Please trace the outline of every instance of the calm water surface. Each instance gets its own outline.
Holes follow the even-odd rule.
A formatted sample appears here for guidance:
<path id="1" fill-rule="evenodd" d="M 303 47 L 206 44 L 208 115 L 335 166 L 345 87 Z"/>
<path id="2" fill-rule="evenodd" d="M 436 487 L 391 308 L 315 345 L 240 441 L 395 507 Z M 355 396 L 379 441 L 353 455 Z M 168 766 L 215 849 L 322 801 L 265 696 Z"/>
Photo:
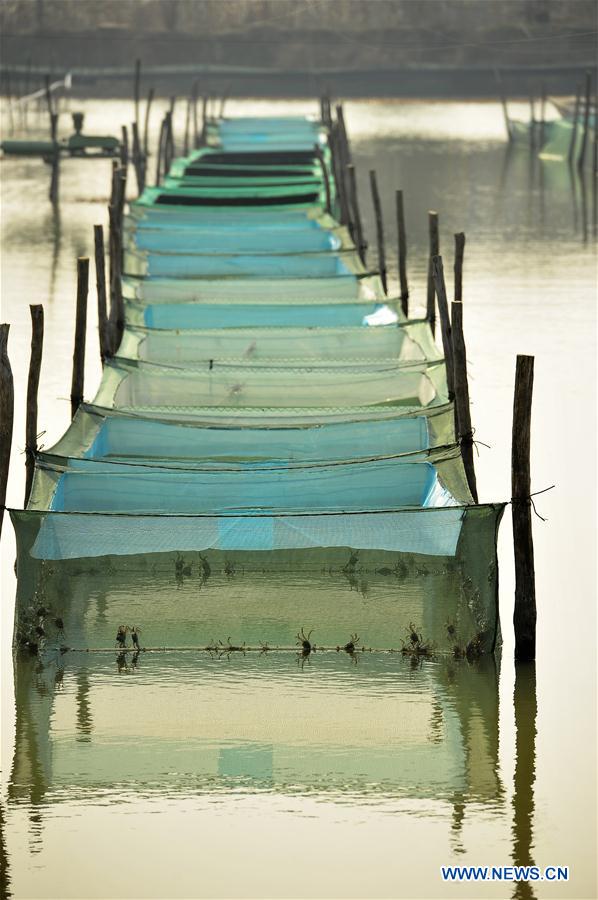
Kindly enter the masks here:
<path id="1" fill-rule="evenodd" d="M 465 311 L 474 423 L 482 445 L 476 462 L 481 500 L 503 500 L 510 496 L 510 422 L 515 355 L 536 355 L 533 435 L 533 490 L 556 486 L 537 500 L 535 535 L 539 619 L 537 667 L 514 671 L 511 628 L 513 585 L 510 517 L 505 515 L 500 536 L 503 659 L 472 666 L 441 659 L 414 668 L 399 656 L 318 654 L 300 666 L 293 655 L 204 658 L 181 653 L 122 660 L 109 656 L 23 661 L 14 672 L 11 652 L 14 540 L 6 520 L 2 545 L 2 812 L 10 891 L 17 898 L 222 897 L 596 897 L 596 691 L 595 616 L 596 294 L 595 193 L 559 164 L 542 164 L 523 150 L 506 153 L 500 108 L 492 104 L 384 102 L 347 104 L 365 223 L 373 241 L 371 208 L 367 193 L 368 168 L 377 168 L 388 225 L 389 254 L 395 260 L 394 189 L 405 189 L 412 305 L 421 306 L 425 293 L 427 209 L 439 211 L 445 268 L 450 273 L 453 232 L 466 231 Z M 29 302 L 45 304 L 46 338 L 40 397 L 41 441 L 49 447 L 68 425 L 76 256 L 92 254 L 92 224 L 104 221 L 110 164 L 69 161 L 61 168 L 61 207 L 54 213 L 47 201 L 48 171 L 35 160 L 2 162 L 2 320 L 11 322 L 10 351 L 16 385 L 15 438 L 8 503 L 19 506 L 23 495 L 24 400 L 29 338 Z M 526 864 L 570 866 L 570 881 L 560 885 L 442 885 L 440 864 Z M 130 103 L 104 101 L 85 104 L 88 132 L 113 133 L 131 117 Z M 87 396 L 92 396 L 100 375 L 92 302 L 87 353 Z M 229 113 L 313 111 L 312 104 L 230 103 Z"/>

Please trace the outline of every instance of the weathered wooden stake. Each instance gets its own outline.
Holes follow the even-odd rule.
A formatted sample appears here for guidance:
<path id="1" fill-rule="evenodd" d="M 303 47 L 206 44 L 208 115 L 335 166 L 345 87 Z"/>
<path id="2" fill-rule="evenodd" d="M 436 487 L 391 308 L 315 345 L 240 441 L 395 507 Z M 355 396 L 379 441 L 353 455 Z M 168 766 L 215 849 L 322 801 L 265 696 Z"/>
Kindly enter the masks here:
<path id="1" fill-rule="evenodd" d="M 145 166 L 142 154 L 139 135 L 138 122 L 133 122 L 131 126 L 132 134 L 132 159 L 137 183 L 138 197 L 143 192 L 145 185 Z"/>
<path id="2" fill-rule="evenodd" d="M 365 265 L 367 244 L 365 240 L 358 200 L 356 176 L 355 166 L 350 163 L 347 167 L 349 190 L 349 201 L 351 212 L 351 218 L 354 224 L 355 236 L 355 241 L 361 262 Z"/>
<path id="3" fill-rule="evenodd" d="M 433 275 L 432 264 L 432 260 L 434 256 L 438 256 L 440 252 L 439 243 L 439 224 L 438 213 L 434 211 L 428 211 L 429 246 L 428 272 L 427 283 L 427 305 L 426 318 L 430 325 L 432 334 L 435 334 L 436 313 L 435 302 L 435 296 L 436 294 Z"/>
<path id="4" fill-rule="evenodd" d="M 0 535 L 5 507 L 12 440 L 14 409 L 14 388 L 12 372 L 7 351 L 7 345 L 10 325 L 6 324 L 0 324 Z"/>
<path id="5" fill-rule="evenodd" d="M 191 112 L 192 100 L 190 96 L 187 100 L 186 110 L 185 125 L 184 137 L 183 150 L 183 156 L 187 157 L 189 153 L 189 140 L 190 126 Z"/>
<path id="6" fill-rule="evenodd" d="M 32 329 L 31 342 L 31 351 L 28 378 L 26 409 L 26 429 L 25 448 L 26 480 L 24 506 L 28 504 L 32 485 L 37 451 L 38 419 L 38 391 L 43 347 L 44 325 L 44 316 L 43 305 L 30 305 Z"/>
<path id="7" fill-rule="evenodd" d="M 197 107 L 198 93 L 198 82 L 194 81 L 192 88 L 192 106 L 193 128 L 193 148 L 197 149 L 199 146 L 199 134 L 198 111 Z"/>
<path id="8" fill-rule="evenodd" d="M 83 398 L 84 384 L 84 374 L 88 287 L 89 275 L 89 258 L 77 258 L 77 294 L 75 331 L 71 393 L 71 413 L 73 418 Z"/>
<path id="9" fill-rule="evenodd" d="M 579 127 L 579 120 L 581 100 L 582 85 L 580 82 L 577 86 L 574 113 L 574 117 L 573 126 L 571 134 L 571 138 L 568 151 L 568 161 L 570 165 L 572 165 L 576 146 Z"/>
<path id="10" fill-rule="evenodd" d="M 398 238 L 398 264 L 401 298 L 401 306 L 403 314 L 408 318 L 409 309 L 408 304 L 409 294 L 406 263 L 407 259 L 407 242 L 404 211 L 404 199 L 402 190 L 396 190 L 396 197 L 397 228 Z"/>
<path id="11" fill-rule="evenodd" d="M 102 365 L 110 353 L 110 344 L 108 328 L 107 296 L 106 291 L 105 266 L 105 255 L 103 225 L 94 225 L 94 238 L 95 260 L 98 319 L 98 327 L 100 354 Z"/>
<path id="12" fill-rule="evenodd" d="M 51 132 L 51 139 L 53 143 L 53 148 L 51 166 L 51 177 L 49 194 L 49 198 L 52 203 L 57 203 L 58 199 L 60 159 L 60 151 L 57 139 L 57 135 L 58 113 L 50 112 Z"/>
<path id="13" fill-rule="evenodd" d="M 370 184 L 375 216 L 378 254 L 378 266 L 383 287 L 384 293 L 388 294 L 387 283 L 387 274 L 385 252 L 385 242 L 382 213 L 380 200 L 377 183 L 376 172 L 373 170 L 369 170 Z"/>
<path id="14" fill-rule="evenodd" d="M 582 142 L 577 162 L 578 168 L 581 171 L 584 165 L 588 139 L 590 111 L 592 90 L 592 73 L 589 69 L 586 73 L 585 84 L 585 93 L 584 116 Z"/>
<path id="15" fill-rule="evenodd" d="M 331 214 L 332 213 L 331 198 L 329 175 L 327 167 L 322 150 L 317 144 L 315 147 L 315 155 L 320 164 L 325 191 L 326 213 Z"/>
<path id="16" fill-rule="evenodd" d="M 515 659 L 524 662 L 535 659 L 536 636 L 536 609 L 534 555 L 532 525 L 530 462 L 531 415 L 533 387 L 534 357 L 518 355 L 516 366 L 513 417 L 512 446 L 512 510 L 516 584 L 515 589 L 514 625 L 515 635 Z"/>
<path id="17" fill-rule="evenodd" d="M 503 91 L 501 90 L 500 96 L 507 135 L 509 142 L 513 141 L 513 133 L 508 113 L 507 101 Z"/>
<path id="18" fill-rule="evenodd" d="M 159 133 L 158 142 L 157 144 L 155 185 L 159 186 L 161 182 L 162 166 L 162 159 L 165 140 L 166 122 L 166 118 L 164 118 L 161 123 Z"/>
<path id="19" fill-rule="evenodd" d="M 530 97 L 530 129 L 529 133 L 530 139 L 530 147 L 533 149 L 535 145 L 535 131 L 536 127 L 535 110 L 535 106 L 533 97 Z"/>
<path id="20" fill-rule="evenodd" d="M 154 88 L 152 87 L 149 91 L 146 105 L 144 125 L 143 142 L 143 152 L 146 162 L 149 154 L 149 124 L 151 107 L 154 96 Z"/>
<path id="21" fill-rule="evenodd" d="M 473 454 L 473 434 L 471 422 L 467 367 L 466 350 L 463 331 L 463 304 L 453 301 L 451 305 L 451 325 L 453 352 L 455 408 L 457 425 L 457 436 L 460 447 L 469 488 L 475 503 L 479 502 L 478 497 Z"/>
<path id="22" fill-rule="evenodd" d="M 339 207 L 339 218 L 342 225 L 349 226 L 350 220 L 349 207 L 346 186 L 345 171 L 343 167 L 343 163 L 344 155 L 342 150 L 340 133 L 338 123 L 334 123 L 329 138 L 332 156 L 335 184 Z"/>
<path id="23" fill-rule="evenodd" d="M 463 266 L 465 242 L 465 234 L 461 232 L 454 235 L 455 245 L 454 272 L 454 298 L 455 302 L 462 302 L 463 294 Z"/>
<path id="24" fill-rule="evenodd" d="M 433 256 L 432 263 L 433 275 L 438 301 L 442 341 L 445 360 L 446 375 L 449 400 L 454 400 L 454 364 L 453 355 L 452 334 L 444 274 L 442 256 Z"/>
<path id="25" fill-rule="evenodd" d="M 134 102 L 135 122 L 139 122 L 140 87 L 141 73 L 141 63 L 140 59 L 136 59 L 135 63 L 134 86 Z"/>
<path id="26" fill-rule="evenodd" d="M 121 134 L 120 157 L 121 166 L 127 167 L 129 160 L 129 150 L 128 129 L 124 124 L 121 128 Z"/>
<path id="27" fill-rule="evenodd" d="M 546 84 L 542 83 L 541 90 L 540 125 L 540 144 L 542 147 L 544 143 L 545 133 L 545 118 L 546 96 L 546 90 L 545 85 Z"/>

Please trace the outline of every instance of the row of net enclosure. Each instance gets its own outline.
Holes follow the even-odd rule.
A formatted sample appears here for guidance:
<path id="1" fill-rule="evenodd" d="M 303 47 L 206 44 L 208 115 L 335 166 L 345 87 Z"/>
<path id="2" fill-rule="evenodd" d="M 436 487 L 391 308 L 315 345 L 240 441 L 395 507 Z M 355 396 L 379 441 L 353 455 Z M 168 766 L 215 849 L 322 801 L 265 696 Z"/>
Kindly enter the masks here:
<path id="1" fill-rule="evenodd" d="M 343 645 L 353 634 L 361 647 L 385 649 L 424 645 L 445 654 L 467 647 L 490 653 L 499 641 L 496 541 L 503 503 L 475 504 L 468 488 L 447 387 L 445 363 L 426 320 L 404 317 L 398 302 L 384 294 L 379 274 L 366 268 L 340 216 L 327 126 L 314 117 L 216 119 L 210 123 L 202 147 L 173 162 L 167 177 L 129 204 L 123 223 L 124 332 L 117 352 L 105 362 L 101 383 L 93 402 L 83 402 L 57 445 L 37 453 L 33 486 L 26 510 L 11 510 L 18 541 L 17 643 L 74 648 L 115 648 L 115 635 L 136 623 L 147 647 L 204 648 L 223 638 L 236 647 L 259 632 L 264 646 L 294 647 L 301 631 L 320 647 Z M 191 606 L 178 604 L 182 585 L 193 586 Z M 40 640 L 40 610 L 45 617 Z"/>

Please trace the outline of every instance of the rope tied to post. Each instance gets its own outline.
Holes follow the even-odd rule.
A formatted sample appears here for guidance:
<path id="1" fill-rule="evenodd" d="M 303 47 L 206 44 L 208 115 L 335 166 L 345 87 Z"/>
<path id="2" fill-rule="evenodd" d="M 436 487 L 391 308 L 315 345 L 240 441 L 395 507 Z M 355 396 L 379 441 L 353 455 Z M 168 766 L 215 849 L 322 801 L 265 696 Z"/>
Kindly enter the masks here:
<path id="1" fill-rule="evenodd" d="M 510 503 L 512 504 L 519 503 L 527 505 L 531 505 L 534 513 L 543 523 L 549 520 L 539 514 L 537 510 L 533 499 L 534 497 L 547 492 L 555 488 L 555 484 L 552 485 L 539 491 L 534 492 L 527 496 L 521 497 L 511 497 Z"/>
<path id="2" fill-rule="evenodd" d="M 463 434 L 459 433 L 457 437 L 457 442 L 459 446 L 465 445 L 474 447 L 479 458 L 479 445 L 486 447 L 487 449 L 491 449 L 492 446 L 478 439 L 474 439 L 474 435 L 476 430 L 473 426 L 471 429 Z"/>

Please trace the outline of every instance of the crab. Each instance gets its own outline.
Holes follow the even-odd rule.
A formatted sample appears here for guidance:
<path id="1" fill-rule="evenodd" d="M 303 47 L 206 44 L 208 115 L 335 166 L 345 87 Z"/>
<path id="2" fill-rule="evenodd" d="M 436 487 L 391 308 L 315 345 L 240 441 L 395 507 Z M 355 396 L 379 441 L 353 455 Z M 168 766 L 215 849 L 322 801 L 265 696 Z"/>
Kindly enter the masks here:
<path id="1" fill-rule="evenodd" d="M 303 626 L 297 634 L 297 644 L 301 646 L 303 655 L 306 656 L 310 654 L 314 648 L 314 647 L 310 641 L 311 634 L 313 633 L 313 629 L 309 631 L 307 637 L 304 632 Z"/>

